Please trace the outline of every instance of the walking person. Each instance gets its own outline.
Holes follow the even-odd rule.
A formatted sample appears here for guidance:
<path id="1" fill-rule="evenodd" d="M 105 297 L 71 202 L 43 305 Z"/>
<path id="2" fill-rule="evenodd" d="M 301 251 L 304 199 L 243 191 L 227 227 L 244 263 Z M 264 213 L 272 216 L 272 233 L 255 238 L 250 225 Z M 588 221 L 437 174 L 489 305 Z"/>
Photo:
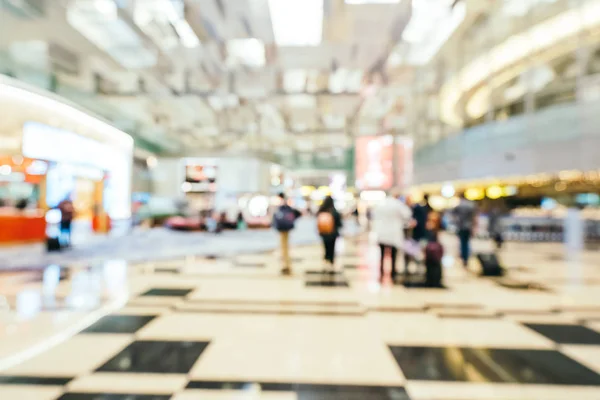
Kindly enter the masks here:
<path id="1" fill-rule="evenodd" d="M 495 242 L 496 250 L 500 250 L 502 247 L 504 242 L 502 221 L 503 213 L 501 209 L 497 206 L 495 206 L 489 211 L 488 218 L 488 233 L 490 238 Z"/>
<path id="2" fill-rule="evenodd" d="M 274 213 L 273 222 L 273 227 L 279 232 L 281 249 L 282 261 L 283 266 L 281 271 L 282 275 L 291 276 L 291 261 L 289 251 L 289 239 L 290 233 L 295 227 L 296 220 L 301 216 L 300 212 L 289 205 L 285 195 L 282 192 L 279 196 L 281 204 Z"/>
<path id="3" fill-rule="evenodd" d="M 475 228 L 477 213 L 477 209 L 476 204 L 466 198 L 463 192 L 460 197 L 460 202 L 454 209 L 452 213 L 456 227 L 458 236 L 460 243 L 460 256 L 463 262 L 463 266 L 467 269 L 471 251 L 471 247 L 470 243 Z"/>
<path id="4" fill-rule="evenodd" d="M 58 208 L 61 212 L 61 218 L 60 227 L 61 237 L 63 240 L 63 245 L 66 247 L 71 247 L 72 222 L 74 217 L 75 212 L 73 203 L 69 196 L 63 200 L 58 204 Z"/>
<path id="5" fill-rule="evenodd" d="M 317 215 L 317 220 L 318 230 L 323 242 L 324 250 L 324 258 L 327 265 L 330 269 L 335 269 L 335 247 L 337 239 L 340 235 L 340 230 L 342 227 L 342 219 L 335 207 L 333 198 L 331 196 L 327 196 L 319 209 Z"/>
<path id="6" fill-rule="evenodd" d="M 423 201 L 414 205 L 413 208 L 413 217 L 416 223 L 413 229 L 412 234 L 412 238 L 417 242 L 428 239 L 428 233 L 427 225 L 429 214 L 432 210 L 432 209 L 429 203 L 429 195 L 425 194 L 423 197 Z"/>
<path id="7" fill-rule="evenodd" d="M 388 249 L 391 254 L 392 268 L 391 276 L 394 281 L 397 275 L 396 264 L 398 249 L 402 249 L 404 242 L 404 229 L 408 222 L 411 221 L 412 211 L 406 204 L 397 198 L 396 193 L 391 194 L 380 204 L 373 210 L 373 216 L 372 227 L 377 239 L 381 252 L 381 280 L 384 276 L 384 263 Z"/>

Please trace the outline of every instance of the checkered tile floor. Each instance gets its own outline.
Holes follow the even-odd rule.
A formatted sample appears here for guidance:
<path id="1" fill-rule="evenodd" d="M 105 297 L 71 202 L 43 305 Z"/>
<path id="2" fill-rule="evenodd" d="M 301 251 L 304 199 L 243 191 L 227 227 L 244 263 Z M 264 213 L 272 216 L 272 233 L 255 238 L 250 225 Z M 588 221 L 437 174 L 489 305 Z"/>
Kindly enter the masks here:
<path id="1" fill-rule="evenodd" d="M 445 289 L 421 289 L 379 280 L 377 249 L 363 237 L 342 241 L 338 260 L 344 271 L 323 273 L 319 246 L 294 248 L 294 276 L 280 277 L 277 254 L 270 253 L 211 259 L 193 257 L 132 265 L 116 261 L 96 266 L 53 267 L 40 274 L 26 271 L 5 276 L 8 304 L 17 310 L 1 314 L 7 328 L 0 335 L 0 400 L 183 400 L 200 399 L 449 400 L 600 399 L 600 254 L 583 253 L 578 261 L 547 256 L 557 250 L 542 244 L 509 245 L 502 257 L 510 272 L 506 278 L 493 279 L 477 277 L 475 262 L 468 271 L 446 259 L 444 273 Z M 25 301 L 35 299 L 39 292 L 37 312 L 26 313 Z M 450 254 L 456 245 L 450 238 L 447 245 Z"/>

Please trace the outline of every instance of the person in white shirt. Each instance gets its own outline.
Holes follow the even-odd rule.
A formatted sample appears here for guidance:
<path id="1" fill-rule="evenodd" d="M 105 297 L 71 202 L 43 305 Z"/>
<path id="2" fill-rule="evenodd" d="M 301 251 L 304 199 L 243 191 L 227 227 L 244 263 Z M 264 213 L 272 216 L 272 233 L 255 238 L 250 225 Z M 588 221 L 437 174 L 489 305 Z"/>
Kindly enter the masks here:
<path id="1" fill-rule="evenodd" d="M 381 280 L 384 276 L 384 262 L 386 253 L 389 248 L 391 253 L 392 269 L 391 276 L 394 281 L 397 275 L 396 264 L 398 249 L 402 249 L 404 242 L 404 229 L 412 221 L 412 211 L 405 203 L 398 199 L 400 192 L 392 192 L 382 203 L 375 207 L 373 211 L 372 229 L 376 236 L 381 250 Z"/>

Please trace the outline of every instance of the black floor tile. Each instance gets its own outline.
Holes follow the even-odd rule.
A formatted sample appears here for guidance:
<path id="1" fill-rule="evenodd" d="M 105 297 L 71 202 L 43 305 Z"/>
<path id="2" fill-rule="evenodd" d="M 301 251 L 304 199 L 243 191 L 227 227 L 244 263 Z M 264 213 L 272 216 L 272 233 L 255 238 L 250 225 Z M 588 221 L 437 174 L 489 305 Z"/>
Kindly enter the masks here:
<path id="1" fill-rule="evenodd" d="M 325 276 L 323 277 L 332 276 L 343 276 L 343 271 L 329 270 L 306 270 L 305 273 L 306 275 L 319 276 Z"/>
<path id="2" fill-rule="evenodd" d="M 546 324 L 524 323 L 524 325 L 533 330 L 555 342 L 561 344 L 600 345 L 600 333 L 581 325 L 555 324 Z"/>
<path id="3" fill-rule="evenodd" d="M 167 288 L 153 288 L 140 295 L 143 296 L 157 296 L 180 297 L 185 297 L 195 289 L 189 289 Z"/>
<path id="4" fill-rule="evenodd" d="M 498 383 L 581 385 L 600 385 L 600 375 L 559 352 L 551 350 L 505 349 L 484 349 L 449 347 L 398 347 L 390 346 L 392 353 L 407 379 L 412 380 L 451 381 L 484 381 Z"/>
<path id="5" fill-rule="evenodd" d="M 146 395 L 122 394 L 100 393 L 65 393 L 60 397 L 56 400 L 167 400 L 171 399 L 172 395 Z"/>
<path id="6" fill-rule="evenodd" d="M 358 386 L 332 385 L 299 385 L 297 390 L 298 400 L 389 400 L 411 400 L 404 388 L 398 387 L 380 387 Z"/>
<path id="7" fill-rule="evenodd" d="M 208 342 L 188 342 L 166 341 L 135 341 L 96 371 L 105 372 L 121 372 L 144 373 L 188 373 L 194 364 L 208 345 Z"/>
<path id="8" fill-rule="evenodd" d="M 401 282 L 396 282 L 395 285 L 403 286 L 404 287 L 410 289 L 432 289 L 445 290 L 449 289 L 447 287 L 443 285 L 437 286 L 431 286 L 427 284 L 423 281 L 399 281 Z"/>
<path id="9" fill-rule="evenodd" d="M 523 291 L 529 291 L 536 292 L 534 291 L 543 292 L 552 292 L 552 290 L 548 288 L 543 285 L 536 282 L 530 282 L 507 280 L 501 280 L 503 279 L 495 281 L 498 285 L 507 289 Z"/>
<path id="10" fill-rule="evenodd" d="M 222 390 L 253 390 L 258 384 L 262 391 L 284 391 L 291 392 L 295 390 L 296 385 L 289 383 L 274 383 L 231 381 L 200 381 L 196 380 L 188 382 L 186 389 Z"/>
<path id="11" fill-rule="evenodd" d="M 46 377 L 24 376 L 10 376 L 0 376 L 0 385 L 32 385 L 55 386 L 63 386 L 69 383 L 74 377 Z"/>
<path id="12" fill-rule="evenodd" d="M 81 333 L 135 333 L 149 322 L 157 316 L 145 316 L 123 315 L 110 315 L 104 317 L 83 331 Z"/>
<path id="13" fill-rule="evenodd" d="M 426 303 L 425 306 L 426 309 L 454 309 L 452 310 L 465 309 L 472 310 L 479 309 L 483 309 L 483 306 L 481 304 L 469 303 Z"/>
<path id="14" fill-rule="evenodd" d="M 310 384 L 280 383 L 258 382 L 252 382 L 202 381 L 190 381 L 187 386 L 187 389 L 239 390 L 254 390 L 258 385 L 262 391 L 269 392 L 275 392 L 280 391 L 297 393 L 299 400 L 411 400 L 403 387 L 397 387 L 360 386 L 348 385 L 332 385 Z"/>
<path id="15" fill-rule="evenodd" d="M 256 268 L 263 268 L 267 265 L 265 263 L 261 263 L 257 262 L 254 263 L 250 262 L 237 262 L 233 265 L 236 267 Z"/>
<path id="16" fill-rule="evenodd" d="M 349 286 L 348 282 L 344 280 L 326 279 L 321 279 L 323 280 L 311 280 L 306 282 L 306 286 L 309 287 L 349 287 Z"/>
<path id="17" fill-rule="evenodd" d="M 154 273 L 177 274 L 181 273 L 180 272 L 179 268 L 155 268 L 154 271 Z"/>

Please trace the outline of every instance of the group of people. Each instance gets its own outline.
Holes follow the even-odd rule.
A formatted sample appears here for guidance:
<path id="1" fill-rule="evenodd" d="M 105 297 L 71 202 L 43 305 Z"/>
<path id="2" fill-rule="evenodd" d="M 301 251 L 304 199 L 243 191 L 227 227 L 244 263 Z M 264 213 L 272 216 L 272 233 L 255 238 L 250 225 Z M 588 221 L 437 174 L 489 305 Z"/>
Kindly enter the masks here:
<path id="1" fill-rule="evenodd" d="M 385 270 L 384 266 L 388 253 L 391 259 L 391 277 L 394 281 L 398 275 L 396 264 L 398 253 L 404 252 L 405 274 L 409 275 L 409 265 L 413 257 L 406 248 L 408 243 L 418 244 L 423 251 L 427 283 L 439 286 L 441 278 L 441 263 L 444 250 L 438 239 L 438 234 L 441 228 L 441 216 L 433 210 L 429 203 L 429 197 L 425 195 L 422 202 L 411 205 L 406 199 L 402 199 L 400 192 L 391 192 L 385 199 L 370 211 L 370 228 L 375 234 L 381 253 L 380 275 L 383 280 Z M 330 197 L 326 197 L 319 208 L 317 215 L 317 225 L 323 244 L 326 267 L 335 270 L 335 247 L 343 224 L 342 217 L 335 207 L 334 200 Z M 476 223 L 477 209 L 474 203 L 468 200 L 462 194 L 458 206 L 451 211 L 460 243 L 460 256 L 466 268 L 470 255 L 470 243 Z M 275 213 L 273 221 L 274 226 L 280 233 L 283 264 L 282 274 L 287 275 L 292 274 L 289 253 L 289 235 L 301 213 L 288 204 L 284 194 L 280 194 L 281 204 Z"/>

